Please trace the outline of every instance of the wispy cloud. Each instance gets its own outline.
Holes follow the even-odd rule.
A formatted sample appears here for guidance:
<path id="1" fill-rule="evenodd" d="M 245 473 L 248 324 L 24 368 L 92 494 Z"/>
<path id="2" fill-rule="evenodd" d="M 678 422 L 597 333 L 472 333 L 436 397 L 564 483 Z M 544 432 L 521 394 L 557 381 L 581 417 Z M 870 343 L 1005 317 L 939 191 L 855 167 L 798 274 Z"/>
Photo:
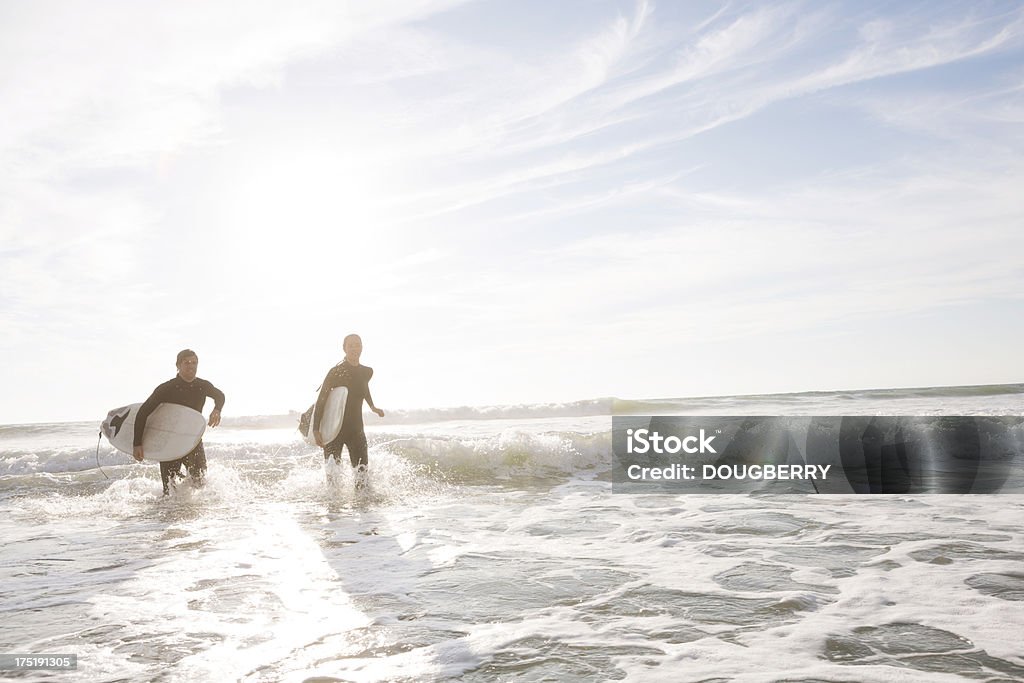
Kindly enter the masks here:
<path id="1" fill-rule="evenodd" d="M 850 24 L 841 41 L 827 28 L 839 18 L 820 11 L 808 13 L 798 4 L 718 16 L 695 34 L 683 34 L 680 43 L 657 43 L 656 63 L 671 62 L 667 69 L 616 72 L 607 65 L 628 60 L 629 46 L 640 43 L 651 49 L 644 35 L 658 13 L 645 5 L 631 23 L 619 18 L 608 34 L 592 40 L 604 50 L 584 46 L 568 53 L 569 64 L 581 54 L 601 55 L 587 78 L 565 65 L 549 70 L 555 74 L 574 73 L 574 85 L 526 102 L 510 102 L 503 112 L 482 116 L 488 123 L 461 137 L 455 146 L 475 169 L 489 161 L 501 170 L 496 173 L 419 191 L 419 197 L 430 197 L 437 205 L 416 215 L 439 215 L 454 212 L 522 192 L 545 187 L 547 182 L 625 162 L 751 117 L 771 105 L 871 80 L 946 65 L 1017 45 L 1020 39 L 1019 19 L 979 22 L 971 18 L 931 27 L 913 16 Z M 501 82 L 509 92 L 538 83 L 543 94 L 547 74 L 520 70 Z"/>

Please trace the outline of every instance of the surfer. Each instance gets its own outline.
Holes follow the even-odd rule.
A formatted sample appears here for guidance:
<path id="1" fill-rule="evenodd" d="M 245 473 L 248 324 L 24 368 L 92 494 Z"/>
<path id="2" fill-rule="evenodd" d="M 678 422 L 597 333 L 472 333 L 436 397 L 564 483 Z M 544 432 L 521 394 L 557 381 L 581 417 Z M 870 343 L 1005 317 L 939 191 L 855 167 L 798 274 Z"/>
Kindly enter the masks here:
<path id="1" fill-rule="evenodd" d="M 365 473 L 368 465 L 368 449 L 362 417 L 362 405 L 364 400 L 378 417 L 384 417 L 384 411 L 375 406 L 368 385 L 373 375 L 373 369 L 359 363 L 363 347 L 361 339 L 358 334 L 350 334 L 343 339 L 344 360 L 329 370 L 324 380 L 314 409 L 311 426 L 316 444 L 323 448 L 325 463 L 331 456 L 339 463 L 342 449 L 347 446 L 351 463 L 359 474 Z M 325 444 L 320 431 L 320 421 L 331 389 L 342 386 L 349 389 L 340 432 L 331 442 Z M 357 483 L 361 485 L 361 477 Z"/>
<path id="2" fill-rule="evenodd" d="M 147 418 L 162 403 L 171 403 L 188 407 L 201 413 L 207 398 L 213 398 L 215 405 L 207 423 L 212 427 L 219 426 L 221 419 L 221 412 L 225 399 L 225 394 L 207 380 L 197 377 L 198 356 L 192 349 L 184 349 L 178 353 L 176 358 L 177 376 L 159 385 L 141 406 L 135 419 L 133 457 L 140 462 L 145 458 L 142 443 Z M 162 484 L 164 496 L 169 494 L 169 481 L 171 476 L 182 476 L 181 469 L 183 465 L 196 486 L 202 486 L 207 468 L 207 462 L 201 439 L 197 446 L 189 453 L 178 459 L 160 463 Z"/>

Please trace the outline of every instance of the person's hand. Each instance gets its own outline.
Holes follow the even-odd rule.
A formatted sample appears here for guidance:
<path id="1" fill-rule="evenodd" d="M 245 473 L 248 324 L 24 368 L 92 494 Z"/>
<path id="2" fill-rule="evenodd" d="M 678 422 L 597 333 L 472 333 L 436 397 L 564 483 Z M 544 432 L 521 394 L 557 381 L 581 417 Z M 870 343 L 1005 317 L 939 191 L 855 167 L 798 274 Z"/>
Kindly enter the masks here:
<path id="1" fill-rule="evenodd" d="M 317 446 L 323 448 L 324 445 L 320 430 L 316 430 L 314 433 L 314 439 Z"/>
<path id="2" fill-rule="evenodd" d="M 142 462 L 144 458 L 144 454 L 143 447 L 140 445 L 133 447 L 133 457 L 137 462 Z"/>
<path id="3" fill-rule="evenodd" d="M 376 408 L 372 408 L 372 411 L 378 415 L 379 417 L 383 418 L 385 414 L 383 410 L 375 407 Z"/>
<path id="4" fill-rule="evenodd" d="M 211 412 L 208 423 L 210 427 L 216 427 L 220 424 L 221 418 L 221 413 L 219 409 L 215 409 Z"/>

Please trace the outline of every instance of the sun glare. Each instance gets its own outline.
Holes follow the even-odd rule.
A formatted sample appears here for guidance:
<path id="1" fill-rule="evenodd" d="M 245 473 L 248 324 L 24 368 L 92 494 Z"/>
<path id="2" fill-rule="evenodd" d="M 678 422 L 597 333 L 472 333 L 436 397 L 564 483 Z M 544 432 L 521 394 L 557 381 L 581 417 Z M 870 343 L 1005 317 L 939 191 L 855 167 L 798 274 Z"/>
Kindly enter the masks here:
<path id="1" fill-rule="evenodd" d="M 232 186 L 223 199 L 226 260 L 236 264 L 239 285 L 266 280 L 269 270 L 275 274 L 273 279 L 310 284 L 322 276 L 323 268 L 345 252 L 362 253 L 374 250 L 380 234 L 381 202 L 372 171 L 362 166 L 357 155 L 342 156 L 318 150 L 290 149 L 271 154 L 264 153 L 238 164 Z M 358 259 L 349 268 L 360 268 Z"/>

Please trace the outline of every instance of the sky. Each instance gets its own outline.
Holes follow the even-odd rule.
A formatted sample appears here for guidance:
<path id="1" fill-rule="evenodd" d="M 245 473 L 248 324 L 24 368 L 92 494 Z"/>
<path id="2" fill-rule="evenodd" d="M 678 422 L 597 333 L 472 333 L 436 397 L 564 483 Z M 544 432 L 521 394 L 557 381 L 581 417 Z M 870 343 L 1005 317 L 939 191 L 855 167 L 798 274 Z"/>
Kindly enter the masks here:
<path id="1" fill-rule="evenodd" d="M 869 388 L 1024 382 L 1024 5 L 1018 2 L 533 2 L 426 0 L 403 2 L 17 2 L 0 1 L 0 423 L 101 419 L 111 408 L 144 399 L 175 372 L 174 357 L 185 346 L 199 352 L 199 374 L 226 392 L 225 417 L 304 410 L 349 332 L 361 333 L 375 401 L 382 409 L 557 402 L 602 397 L 647 398 Z"/>

